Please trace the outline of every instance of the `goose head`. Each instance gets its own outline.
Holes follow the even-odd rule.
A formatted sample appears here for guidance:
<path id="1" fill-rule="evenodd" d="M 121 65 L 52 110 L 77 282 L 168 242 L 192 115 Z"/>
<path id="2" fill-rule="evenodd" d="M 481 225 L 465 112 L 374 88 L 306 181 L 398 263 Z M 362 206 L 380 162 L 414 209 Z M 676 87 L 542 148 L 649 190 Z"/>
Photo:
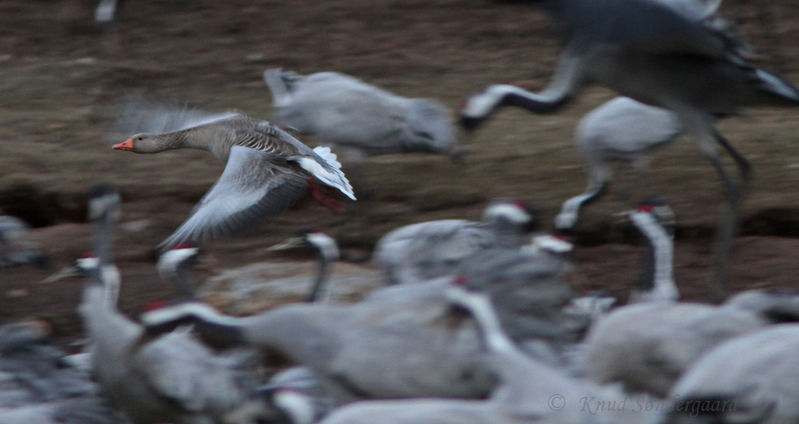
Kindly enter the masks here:
<path id="1" fill-rule="evenodd" d="M 129 151 L 136 153 L 156 153 L 175 148 L 175 144 L 170 139 L 158 134 L 140 133 L 142 134 L 137 134 L 126 140 L 112 146 L 114 150 Z"/>

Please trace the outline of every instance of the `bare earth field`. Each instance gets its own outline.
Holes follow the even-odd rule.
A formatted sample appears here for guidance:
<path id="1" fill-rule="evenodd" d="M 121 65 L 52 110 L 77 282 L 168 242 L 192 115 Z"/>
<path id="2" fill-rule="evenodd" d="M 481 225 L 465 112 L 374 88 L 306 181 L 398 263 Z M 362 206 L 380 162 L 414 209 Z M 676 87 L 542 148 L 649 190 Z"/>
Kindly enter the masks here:
<path id="1" fill-rule="evenodd" d="M 93 2 L 74 0 L 0 0 L 0 213 L 16 215 L 30 221 L 53 263 L 52 270 L 22 269 L 0 270 L 0 322 L 35 316 L 51 319 L 58 336 L 67 341 L 80 334 L 75 312 L 82 281 L 42 284 L 40 280 L 91 248 L 92 227 L 85 223 L 85 194 L 96 182 L 113 182 L 123 191 L 124 223 L 117 240 L 116 259 L 123 276 L 122 308 L 133 314 L 150 301 L 170 297 L 171 289 L 156 277 L 154 246 L 174 230 L 221 172 L 223 166 L 205 152 L 178 151 L 149 156 L 113 151 L 109 145 L 123 140 L 108 135 L 118 104 L 128 96 L 141 94 L 215 111 L 234 109 L 268 120 L 271 100 L 260 74 L 266 67 L 281 67 L 303 73 L 331 70 L 349 73 L 406 96 L 437 98 L 454 109 L 471 93 L 493 82 L 516 82 L 534 90 L 546 85 L 560 47 L 548 17 L 521 2 L 459 0 L 197 1 L 189 2 L 127 1 L 118 26 L 104 29 L 92 22 Z M 544 229 L 548 229 L 562 201 L 584 189 L 584 173 L 571 136 L 575 124 L 582 115 L 614 94 L 593 87 L 562 113 L 540 117 L 513 110 L 504 111 L 463 143 L 469 150 L 465 165 L 456 165 L 441 157 L 419 155 L 378 157 L 368 161 L 365 174 L 376 190 L 372 198 L 348 204 L 338 216 L 309 199 L 250 236 L 206 244 L 207 259 L 199 278 L 256 261 L 274 260 L 262 248 L 311 225 L 336 235 L 345 249 L 366 252 L 385 231 L 411 222 L 458 217 L 477 219 L 488 201 L 499 196 L 515 197 L 536 206 Z M 793 256 L 799 248 L 799 118 L 795 110 L 753 110 L 721 123 L 722 132 L 753 162 L 756 177 L 746 196 L 744 220 L 734 253 L 733 289 L 798 286 L 799 262 Z M 655 186 L 678 214 L 676 275 L 686 299 L 706 299 L 706 282 L 713 276 L 711 249 L 722 194 L 716 176 L 689 140 L 681 140 L 653 160 Z M 629 206 L 633 184 L 622 171 L 610 195 L 588 208 L 578 230 L 573 282 L 580 291 L 606 287 L 623 296 L 637 276 L 639 247 L 627 224 L 616 223 L 611 215 Z M 799 83 L 799 51 L 793 43 L 799 38 L 799 3 L 789 0 L 766 2 L 728 0 L 722 9 L 760 51 L 764 65 Z"/>

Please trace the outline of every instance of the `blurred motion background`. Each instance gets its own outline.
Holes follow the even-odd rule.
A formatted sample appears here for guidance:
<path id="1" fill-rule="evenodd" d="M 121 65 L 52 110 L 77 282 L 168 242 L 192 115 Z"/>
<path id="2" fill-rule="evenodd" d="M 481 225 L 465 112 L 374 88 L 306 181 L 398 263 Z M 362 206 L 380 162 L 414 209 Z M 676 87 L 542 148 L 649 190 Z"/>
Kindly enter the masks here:
<path id="1" fill-rule="evenodd" d="M 155 246 L 175 229 L 216 179 L 224 166 L 205 152 L 182 150 L 153 155 L 135 155 L 110 149 L 133 134 L 116 134 L 113 127 L 121 106 L 130 98 L 145 97 L 208 111 L 236 110 L 268 121 L 272 100 L 261 75 L 265 68 L 279 67 L 304 74 L 329 70 L 350 74 L 403 96 L 436 98 L 454 111 L 471 94 L 494 82 L 510 82 L 535 90 L 546 86 L 561 48 L 553 22 L 540 10 L 521 1 L 456 0 L 190 1 L 126 0 L 113 24 L 94 22 L 95 2 L 80 0 L 0 0 L 0 214 L 15 215 L 29 222 L 52 263 L 50 270 L 18 268 L 0 270 L 0 322 L 34 316 L 48 319 L 64 341 L 77 336 L 80 328 L 75 311 L 82 282 L 40 283 L 49 274 L 91 248 L 92 226 L 86 223 L 86 194 L 98 182 L 113 182 L 123 193 L 123 221 L 115 253 L 124 280 L 121 309 L 137 313 L 146 302 L 171 296 L 171 288 L 156 277 Z M 572 137 L 575 124 L 585 113 L 616 94 L 593 87 L 562 113 L 541 116 L 506 108 L 462 144 L 469 150 L 462 165 L 436 155 L 394 155 L 367 159 L 364 174 L 375 190 L 371 198 L 345 203 L 343 214 L 335 215 L 311 200 L 301 201 L 292 210 L 248 236 L 203 245 L 208 255 L 200 279 L 255 261 L 292 260 L 267 256 L 265 248 L 305 227 L 321 228 L 337 238 L 344 249 L 366 255 L 382 234 L 401 225 L 432 219 L 456 218 L 479 219 L 482 210 L 493 197 L 512 197 L 535 206 L 543 230 L 549 230 L 562 201 L 583 190 L 586 178 Z M 744 201 L 744 221 L 735 247 L 732 289 L 781 286 L 798 287 L 799 263 L 793 256 L 799 247 L 799 119 L 792 110 L 760 109 L 720 122 L 720 129 L 754 165 L 755 178 Z M 652 167 L 656 189 L 677 213 L 676 279 L 686 299 L 703 297 L 705 280 L 712 278 L 711 249 L 721 196 L 715 173 L 689 140 L 683 140 L 655 156 Z M 584 210 L 578 229 L 573 283 L 578 290 L 608 288 L 626 295 L 639 269 L 637 242 L 626 225 L 618 224 L 612 214 L 629 207 L 635 183 L 621 173 L 607 196 Z M 789 0 L 760 1 L 726 0 L 720 11 L 758 50 L 761 65 L 799 83 L 799 3 Z M 306 144 L 315 145 L 313 137 L 300 137 Z"/>

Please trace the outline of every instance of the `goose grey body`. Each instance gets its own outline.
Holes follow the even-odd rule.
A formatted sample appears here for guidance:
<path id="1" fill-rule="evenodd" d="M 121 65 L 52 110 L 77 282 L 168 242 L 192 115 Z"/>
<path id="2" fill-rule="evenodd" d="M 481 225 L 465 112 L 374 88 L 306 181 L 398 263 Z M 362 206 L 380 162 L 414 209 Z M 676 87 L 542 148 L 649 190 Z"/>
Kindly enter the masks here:
<path id="1" fill-rule="evenodd" d="M 149 337 L 141 326 L 119 312 L 116 305 L 107 301 L 104 271 L 110 263 L 110 248 L 113 236 L 113 227 L 118 217 L 119 195 L 108 187 L 94 189 L 89 205 L 90 217 L 98 223 L 96 247 L 99 263 L 85 288 L 79 311 L 92 342 L 92 368 L 103 392 L 114 406 L 122 410 L 134 424 L 171 422 L 190 423 L 224 422 L 223 418 L 247 402 L 247 392 L 239 384 L 236 375 L 225 360 L 216 356 L 184 330 L 177 330 L 162 336 Z M 252 419 L 238 421 L 249 424 Z"/>
<path id="2" fill-rule="evenodd" d="M 206 150 L 227 164 L 220 178 L 194 209 L 192 216 L 160 245 L 167 247 L 181 242 L 214 239 L 249 228 L 265 219 L 279 215 L 300 197 L 308 187 L 308 182 L 315 180 L 334 188 L 354 200 L 354 193 L 334 154 L 326 147 L 310 148 L 286 132 L 268 122 L 234 113 L 229 113 L 207 119 L 203 122 L 181 130 L 160 134 L 138 134 L 113 148 L 143 153 L 155 153 L 171 149 L 192 148 Z"/>
<path id="3" fill-rule="evenodd" d="M 41 250 L 39 246 L 32 238 L 29 225 L 22 220 L 12 216 L 0 216 L 0 268 L 26 264 L 31 264 L 39 266 L 43 266 L 47 265 L 47 258 Z"/>
<path id="4" fill-rule="evenodd" d="M 486 209 L 481 222 L 456 219 L 432 221 L 409 225 L 393 230 L 382 237 L 376 245 L 374 255 L 384 272 L 386 283 L 391 284 L 415 283 L 455 273 L 465 259 L 495 246 L 505 246 L 517 249 L 527 242 L 526 238 L 534 218 L 531 213 L 519 204 L 505 200 L 494 201 Z"/>
<path id="5" fill-rule="evenodd" d="M 698 404 L 703 401 L 717 399 L 721 393 L 727 396 L 727 408 L 718 408 L 705 414 L 691 414 L 690 409 L 679 415 L 676 407 L 668 422 L 677 424 L 709 422 L 708 415 L 717 422 L 757 422 L 763 424 L 785 424 L 796 423 L 799 419 L 799 369 L 796 353 L 799 348 L 799 325 L 788 324 L 770 327 L 724 342 L 708 352 L 689 369 L 675 384 L 670 394 L 680 401 L 696 400 Z"/>
<path id="6" fill-rule="evenodd" d="M 496 85 L 470 99 L 461 114 L 464 125 L 474 127 L 501 104 L 512 104 L 539 113 L 553 112 L 565 104 L 587 83 L 596 83 L 642 102 L 666 108 L 675 113 L 683 128 L 713 165 L 723 182 L 727 202 L 717 237 L 717 267 L 720 284 L 711 288 L 713 297 L 722 298 L 724 284 L 728 279 L 730 250 L 737 225 L 741 195 L 740 184 L 733 180 L 719 159 L 716 151 L 718 143 L 732 156 L 744 180 L 750 178 L 750 166 L 747 160 L 730 145 L 714 127 L 715 117 L 735 114 L 740 108 L 755 106 L 799 106 L 799 90 L 777 75 L 748 64 L 741 43 L 703 14 L 695 16 L 677 11 L 662 2 L 647 0 L 546 0 L 550 12 L 567 28 L 570 39 L 550 85 L 539 94 L 526 92 L 515 87 Z"/>
<path id="7" fill-rule="evenodd" d="M 321 72 L 303 76 L 278 69 L 269 69 L 264 72 L 264 79 L 272 93 L 273 101 L 273 120 L 283 126 L 296 128 L 300 132 L 317 136 L 323 141 L 346 149 L 351 159 L 359 160 L 365 157 L 384 154 L 414 152 L 451 153 L 456 145 L 456 136 L 449 111 L 435 100 L 404 98 L 350 76 L 335 72 Z"/>
<path id="8" fill-rule="evenodd" d="M 649 155 L 676 140 L 681 133 L 681 126 L 676 116 L 670 111 L 641 103 L 626 97 L 617 97 L 592 110 L 581 119 L 575 132 L 575 141 L 582 155 L 588 179 L 586 190 L 581 194 L 565 201 L 555 219 L 555 226 L 561 230 L 571 229 L 576 223 L 581 206 L 596 200 L 605 190 L 612 177 L 612 162 L 623 161 L 642 171 L 648 166 Z M 645 179 L 641 184 L 647 184 Z"/>

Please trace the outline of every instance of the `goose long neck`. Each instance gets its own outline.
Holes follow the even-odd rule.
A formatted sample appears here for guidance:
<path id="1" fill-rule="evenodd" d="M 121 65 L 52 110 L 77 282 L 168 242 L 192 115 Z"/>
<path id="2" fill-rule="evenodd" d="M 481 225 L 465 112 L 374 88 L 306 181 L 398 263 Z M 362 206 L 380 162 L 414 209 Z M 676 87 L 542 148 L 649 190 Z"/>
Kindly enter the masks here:
<path id="1" fill-rule="evenodd" d="M 208 151 L 218 158 L 219 160 L 226 161 L 231 147 L 234 141 L 230 136 L 224 126 L 211 124 L 207 125 L 203 125 L 161 135 L 162 142 L 169 149 L 176 149 L 185 148 L 198 149 Z"/>

